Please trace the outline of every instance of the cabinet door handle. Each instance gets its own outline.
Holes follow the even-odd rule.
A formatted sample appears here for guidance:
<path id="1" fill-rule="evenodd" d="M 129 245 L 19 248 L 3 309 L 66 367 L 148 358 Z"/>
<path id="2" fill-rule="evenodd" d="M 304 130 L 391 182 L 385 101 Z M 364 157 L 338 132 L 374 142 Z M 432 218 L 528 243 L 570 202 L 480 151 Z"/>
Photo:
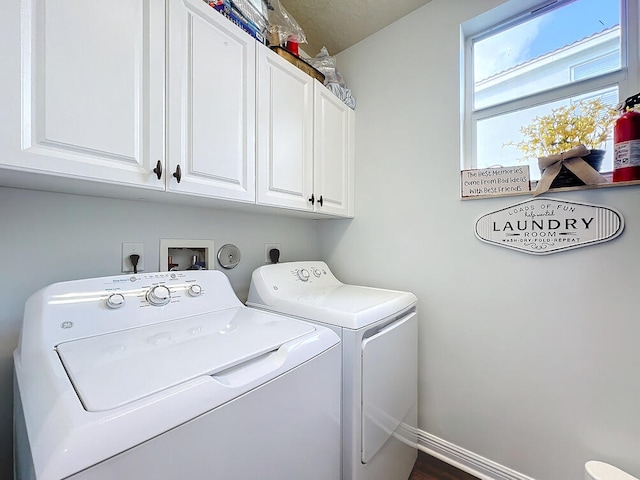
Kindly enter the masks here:
<path id="1" fill-rule="evenodd" d="M 159 179 L 160 181 L 162 174 L 162 164 L 160 160 L 159 159 L 156 166 L 153 170 L 154 173 L 156 173 L 158 181 Z"/>
<path id="2" fill-rule="evenodd" d="M 318 200 L 319 205 L 322 207 L 323 205 L 323 196 L 321 195 Z"/>
<path id="3" fill-rule="evenodd" d="M 313 192 L 311 196 L 308 200 L 312 205 L 315 203 L 315 198 Z"/>
<path id="4" fill-rule="evenodd" d="M 176 168 L 175 174 L 174 172 L 173 174 L 173 178 L 174 176 L 177 180 L 177 183 L 180 183 L 182 175 L 181 172 L 181 168 L 179 164 L 178 164 Z"/>

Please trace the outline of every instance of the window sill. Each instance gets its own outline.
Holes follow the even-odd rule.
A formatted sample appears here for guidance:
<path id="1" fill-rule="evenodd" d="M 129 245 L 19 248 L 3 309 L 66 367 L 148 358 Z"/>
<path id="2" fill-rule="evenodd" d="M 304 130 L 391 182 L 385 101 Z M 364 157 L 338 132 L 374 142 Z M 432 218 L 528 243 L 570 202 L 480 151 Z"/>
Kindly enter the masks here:
<path id="1" fill-rule="evenodd" d="M 596 185 L 585 185 L 568 187 L 554 188 L 548 190 L 545 194 L 548 193 L 574 191 L 606 188 L 615 187 L 623 187 L 627 186 L 640 185 L 640 180 L 620 182 L 611 182 L 611 173 L 603 173 L 603 177 L 607 178 L 607 183 L 598 184 Z M 537 185 L 537 181 L 530 181 L 531 190 L 526 192 L 482 195 L 467 197 L 461 197 L 461 200 L 470 200 L 494 198 L 504 197 L 527 196 L 532 196 Z"/>

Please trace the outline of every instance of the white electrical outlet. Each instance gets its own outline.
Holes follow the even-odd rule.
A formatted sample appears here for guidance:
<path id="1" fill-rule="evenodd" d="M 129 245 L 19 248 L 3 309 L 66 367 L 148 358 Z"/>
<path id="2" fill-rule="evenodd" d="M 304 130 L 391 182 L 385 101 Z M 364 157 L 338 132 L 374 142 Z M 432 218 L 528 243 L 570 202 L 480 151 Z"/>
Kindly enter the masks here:
<path id="1" fill-rule="evenodd" d="M 267 263 L 271 263 L 271 259 L 269 253 L 272 249 L 276 249 L 280 250 L 280 244 L 278 243 L 269 243 L 265 244 L 265 262 Z"/>
<path id="2" fill-rule="evenodd" d="M 130 273 L 134 272 L 134 268 L 131 262 L 130 255 L 135 254 L 139 255 L 139 259 L 137 267 L 138 272 L 144 271 L 144 252 L 143 243 L 139 242 L 123 242 L 122 245 L 122 272 L 126 273 Z"/>

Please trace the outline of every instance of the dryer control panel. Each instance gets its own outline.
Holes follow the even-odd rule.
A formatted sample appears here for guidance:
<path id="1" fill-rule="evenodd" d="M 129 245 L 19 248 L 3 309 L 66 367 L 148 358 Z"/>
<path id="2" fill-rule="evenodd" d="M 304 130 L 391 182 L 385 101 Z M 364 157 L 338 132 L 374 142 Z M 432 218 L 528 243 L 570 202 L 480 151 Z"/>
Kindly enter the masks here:
<path id="1" fill-rule="evenodd" d="M 310 264 L 299 262 L 302 265 L 296 266 L 290 270 L 290 274 L 297 280 L 304 282 L 314 281 L 316 279 L 320 279 L 324 276 L 330 275 L 332 278 L 333 276 L 326 266 L 327 265 L 319 265 L 323 262 L 315 262 L 318 264 Z"/>
<path id="2" fill-rule="evenodd" d="M 291 262 L 267 265 L 256 269 L 254 275 L 260 276 L 261 281 L 278 289 L 295 289 L 300 288 L 302 292 L 309 288 L 329 287 L 343 285 L 333 274 L 325 262 L 319 261 L 302 261 L 300 262 Z"/>

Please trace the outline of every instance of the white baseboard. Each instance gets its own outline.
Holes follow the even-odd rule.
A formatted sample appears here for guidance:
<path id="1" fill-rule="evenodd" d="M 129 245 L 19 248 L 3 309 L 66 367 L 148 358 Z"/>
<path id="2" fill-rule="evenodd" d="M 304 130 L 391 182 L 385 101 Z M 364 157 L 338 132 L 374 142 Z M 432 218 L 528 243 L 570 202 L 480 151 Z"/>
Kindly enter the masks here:
<path id="1" fill-rule="evenodd" d="M 433 435 L 418 429 L 417 431 L 418 449 L 478 478 L 482 480 L 535 480 L 530 477 L 508 468 L 449 442 Z"/>

